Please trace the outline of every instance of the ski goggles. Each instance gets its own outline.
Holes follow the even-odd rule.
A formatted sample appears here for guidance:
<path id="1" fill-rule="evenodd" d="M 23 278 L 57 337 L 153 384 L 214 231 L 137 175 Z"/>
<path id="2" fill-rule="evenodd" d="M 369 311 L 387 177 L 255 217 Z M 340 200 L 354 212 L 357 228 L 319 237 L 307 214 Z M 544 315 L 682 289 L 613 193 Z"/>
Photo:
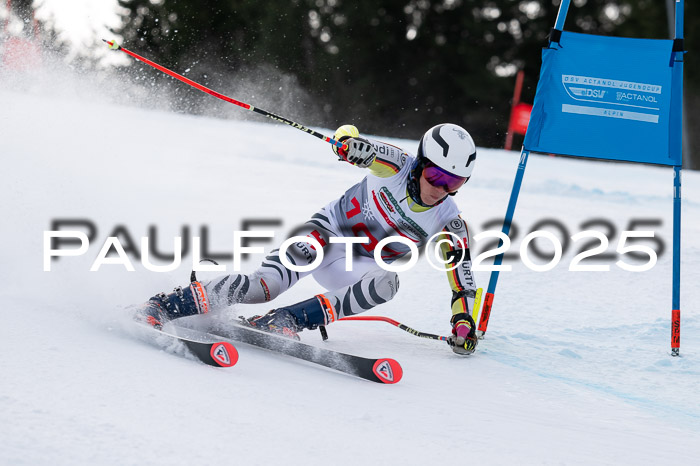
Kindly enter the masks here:
<path id="1" fill-rule="evenodd" d="M 422 172 L 424 177 L 429 184 L 435 187 L 443 187 L 448 191 L 454 191 L 461 187 L 468 179 L 468 177 L 460 177 L 450 173 L 437 166 L 433 162 L 428 162 Z"/>

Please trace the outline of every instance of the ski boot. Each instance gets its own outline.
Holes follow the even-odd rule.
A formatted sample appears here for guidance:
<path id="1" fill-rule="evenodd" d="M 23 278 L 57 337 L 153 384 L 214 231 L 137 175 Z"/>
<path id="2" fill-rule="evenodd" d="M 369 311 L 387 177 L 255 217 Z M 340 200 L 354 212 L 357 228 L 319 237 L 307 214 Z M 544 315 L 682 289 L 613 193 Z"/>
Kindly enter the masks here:
<path id="1" fill-rule="evenodd" d="M 320 325 L 327 325 L 332 319 L 333 312 L 321 304 L 328 301 L 323 295 L 318 295 L 308 300 L 285 307 L 272 310 L 266 314 L 261 316 L 254 316 L 246 320 L 247 324 L 264 331 L 281 335 L 294 339 L 299 340 L 298 333 L 305 329 L 315 329 Z"/>
<path id="2" fill-rule="evenodd" d="M 134 319 L 140 322 L 146 323 L 157 329 L 161 329 L 164 324 L 174 319 L 199 314 L 204 314 L 209 312 L 210 306 L 207 294 L 203 285 L 197 281 L 193 281 L 187 288 L 177 287 L 171 294 L 160 293 L 153 297 L 140 309 L 134 314 Z"/>

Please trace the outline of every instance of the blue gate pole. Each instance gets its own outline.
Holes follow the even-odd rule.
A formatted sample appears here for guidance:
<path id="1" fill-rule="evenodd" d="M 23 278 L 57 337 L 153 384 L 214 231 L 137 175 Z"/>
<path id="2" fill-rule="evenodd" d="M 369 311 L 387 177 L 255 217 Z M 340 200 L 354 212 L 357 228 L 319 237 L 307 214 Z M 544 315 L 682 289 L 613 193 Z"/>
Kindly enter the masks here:
<path id="1" fill-rule="evenodd" d="M 569 8 L 570 0 L 562 0 L 555 23 L 554 29 L 562 31 L 564 26 L 565 21 Z"/>
<path id="2" fill-rule="evenodd" d="M 511 224 L 527 162 L 530 151 L 523 147 L 519 164 L 511 194 L 506 214 L 502 231 L 504 234 L 508 235 L 510 230 Z M 489 284 L 483 303 L 477 333 L 478 337 L 483 337 L 487 329 L 499 274 L 499 270 L 493 270 L 490 277 Z M 560 6 L 554 28 L 559 33 L 553 32 L 550 38 L 550 42 L 558 42 L 560 33 L 563 30 L 564 25 L 570 4 L 570 0 L 562 0 Z M 494 266 L 501 266 L 503 259 L 503 254 L 499 254 L 494 261 Z M 499 248 L 503 245 L 503 241 L 499 241 Z"/>
<path id="3" fill-rule="evenodd" d="M 680 356 L 680 285 L 681 251 L 681 166 L 674 166 L 674 200 L 673 239 L 673 267 L 672 278 L 673 282 L 672 289 L 672 314 L 671 337 L 671 352 L 672 356 Z"/>
<path id="4" fill-rule="evenodd" d="M 670 139 L 671 157 L 675 159 L 674 172 L 673 245 L 672 290 L 671 346 L 671 356 L 680 356 L 680 319 L 681 315 L 680 306 L 681 242 L 681 180 L 682 158 L 683 84 L 683 60 L 684 51 L 682 46 L 684 17 L 684 0 L 677 0 L 675 11 L 675 35 L 673 65 L 674 81 L 670 132 Z"/>
<path id="5" fill-rule="evenodd" d="M 502 231 L 505 235 L 509 234 L 510 229 L 522 182 L 529 154 L 528 150 L 522 149 L 521 155 L 514 183 L 512 189 L 509 202 L 504 220 Z M 496 287 L 499 275 L 499 270 L 493 270 L 491 274 L 480 317 L 477 333 L 478 337 L 483 337 L 487 329 Z M 500 253 L 494 260 L 494 266 L 501 266 L 504 254 Z M 500 247 L 504 244 L 501 239 L 498 246 Z"/>

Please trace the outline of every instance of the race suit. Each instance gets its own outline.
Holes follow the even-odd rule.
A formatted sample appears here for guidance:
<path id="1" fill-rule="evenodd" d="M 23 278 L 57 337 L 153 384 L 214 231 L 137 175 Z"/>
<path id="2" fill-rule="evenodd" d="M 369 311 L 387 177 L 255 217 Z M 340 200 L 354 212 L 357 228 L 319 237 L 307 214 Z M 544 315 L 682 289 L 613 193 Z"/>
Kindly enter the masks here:
<path id="1" fill-rule="evenodd" d="M 445 233 L 432 240 L 451 239 L 440 244 L 440 252 L 446 265 L 448 280 L 452 292 L 451 307 L 453 316 L 465 313 L 471 314 L 476 292 L 476 284 L 472 273 L 467 224 L 459 215 L 459 210 L 450 195 L 441 203 L 432 207 L 423 207 L 413 201 L 407 193 L 407 185 L 415 158 L 397 147 L 370 139 L 377 153 L 376 158 L 369 168 L 370 173 L 358 183 L 347 190 L 341 197 L 322 208 L 305 223 L 301 236 L 314 237 L 323 248 L 323 258 L 319 267 L 309 272 L 299 272 L 289 269 L 282 264 L 278 249 L 271 251 L 257 270 L 251 274 L 233 274 L 217 278 L 205 284 L 213 308 L 233 305 L 237 303 L 260 303 L 271 301 L 290 288 L 306 275 L 313 274 L 316 281 L 329 291 L 317 296 L 328 306 L 324 323 L 366 311 L 393 298 L 398 290 L 399 282 L 397 273 L 383 270 L 374 259 L 374 251 L 379 241 L 392 235 L 409 239 L 420 251 L 437 232 Z M 318 253 L 311 243 L 296 242 L 286 250 L 286 259 L 296 266 L 308 265 L 315 261 Z M 388 264 L 407 255 L 411 249 L 405 243 L 391 242 L 381 249 L 381 258 Z M 342 243 L 331 243 L 330 238 L 338 236 L 368 238 L 367 244 L 353 244 L 352 272 L 346 270 L 346 245 Z"/>

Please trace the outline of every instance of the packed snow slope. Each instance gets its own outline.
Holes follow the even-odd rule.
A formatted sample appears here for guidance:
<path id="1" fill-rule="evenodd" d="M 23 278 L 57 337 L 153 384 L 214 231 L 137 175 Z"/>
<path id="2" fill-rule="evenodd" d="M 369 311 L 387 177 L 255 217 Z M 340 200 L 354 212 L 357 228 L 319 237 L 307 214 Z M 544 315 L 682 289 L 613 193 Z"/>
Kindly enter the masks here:
<path id="1" fill-rule="evenodd" d="M 627 272 L 614 264 L 618 259 L 637 264 L 625 255 L 585 264 L 609 264 L 609 272 L 572 272 L 567 269 L 585 241 L 570 242 L 558 267 L 537 273 L 515 258 L 512 271 L 501 274 L 488 333 L 472 357 L 456 357 L 444 343 L 419 339 L 385 323 L 339 322 L 329 327 L 330 341 L 322 343 L 318 332 L 304 332 L 303 342 L 365 356 L 397 358 L 405 375 L 398 385 L 379 385 L 239 344 L 240 362 L 231 369 L 216 369 L 197 362 L 176 345 L 159 346 L 132 329 L 129 306 L 188 281 L 193 254 L 188 253 L 177 270 L 165 273 L 147 271 L 136 256 L 128 255 L 136 271 L 111 263 L 89 271 L 108 236 L 116 235 L 128 251 L 140 251 L 140 237 L 148 235 L 160 252 L 172 253 L 174 236 L 206 236 L 208 253 L 232 254 L 233 233 L 250 219 L 279 221 L 278 225 L 247 228 L 275 230 L 275 241 L 258 244 L 269 250 L 316 211 L 366 175 L 362 170 L 336 161 L 329 145 L 289 127 L 268 122 L 220 120 L 129 107 L 87 85 L 74 87 L 70 93 L 49 93 L 48 87 L 15 80 L 0 91 L 1 208 L 0 295 L 0 464 L 285 464 L 314 465 L 395 464 L 696 464 L 700 455 L 700 291 L 700 173 L 684 173 L 682 284 L 682 358 L 670 357 L 672 169 L 539 156 L 530 158 L 515 219 L 519 231 L 510 250 L 518 252 L 522 239 L 542 220 L 551 219 L 564 226 L 541 226 L 561 239 L 592 228 L 609 235 L 608 253 L 614 253 L 624 229 L 653 230 L 659 242 L 641 241 L 660 252 L 658 263 L 649 272 Z M 518 161 L 518 152 L 480 149 L 474 176 L 455 198 L 474 234 L 500 228 Z M 422 258 L 413 269 L 401 274 L 401 290 L 393 301 L 372 310 L 425 332 L 448 334 L 451 295 L 446 278 Z M 50 272 L 43 271 L 43 235 L 56 220 L 85 220 L 96 227 L 86 254 L 52 260 Z M 249 315 L 310 297 L 322 290 L 310 277 L 269 305 L 239 306 L 223 316 Z M 375 136 L 415 152 L 417 141 Z M 243 271 L 253 271 L 263 256 L 257 253 L 243 262 Z M 478 286 L 487 287 L 489 271 L 476 272 Z M 474 242 L 475 256 L 491 239 Z M 546 240 L 536 240 L 540 250 L 551 249 Z M 653 226 L 629 226 L 642 218 Z"/>

